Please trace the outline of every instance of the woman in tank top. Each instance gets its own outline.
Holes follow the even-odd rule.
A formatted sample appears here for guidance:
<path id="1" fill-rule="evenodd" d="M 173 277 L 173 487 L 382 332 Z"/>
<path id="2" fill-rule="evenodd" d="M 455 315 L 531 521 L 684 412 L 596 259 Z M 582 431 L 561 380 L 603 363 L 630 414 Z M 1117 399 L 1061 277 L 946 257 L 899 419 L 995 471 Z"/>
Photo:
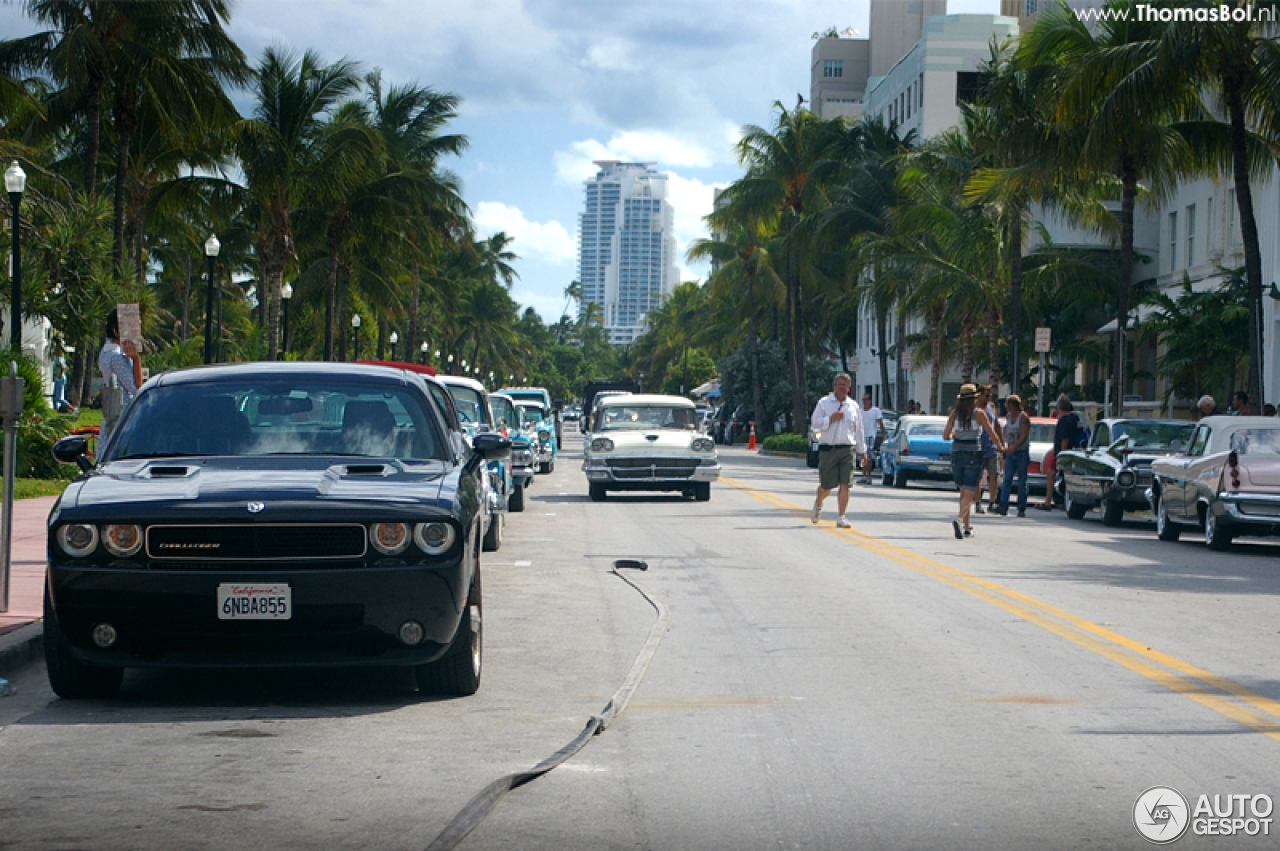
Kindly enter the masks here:
<path id="1" fill-rule="evenodd" d="M 970 383 L 962 385 L 956 404 L 950 413 L 943 435 L 944 439 L 952 441 L 951 458 L 953 477 L 960 492 L 958 517 L 951 522 L 955 538 L 969 537 L 972 533 L 970 522 L 970 510 L 978 497 L 978 482 L 982 467 L 980 435 L 984 430 L 999 452 L 1004 452 L 1005 442 L 994 429 L 985 412 L 976 408 L 975 403 L 978 393 L 976 386 Z"/>

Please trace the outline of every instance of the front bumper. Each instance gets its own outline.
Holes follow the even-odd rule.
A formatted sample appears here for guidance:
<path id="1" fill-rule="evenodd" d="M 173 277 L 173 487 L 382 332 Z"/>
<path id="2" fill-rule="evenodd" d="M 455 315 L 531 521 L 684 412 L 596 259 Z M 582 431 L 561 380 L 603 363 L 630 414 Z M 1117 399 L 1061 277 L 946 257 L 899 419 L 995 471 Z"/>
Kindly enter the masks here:
<path id="1" fill-rule="evenodd" d="M 703 459 L 697 465 L 686 468 L 676 468 L 662 465 L 663 459 L 653 459 L 653 464 L 645 465 L 643 458 L 610 458 L 606 459 L 586 459 L 582 468 L 589 482 L 619 487 L 631 486 L 652 488 L 656 485 L 662 485 L 677 489 L 689 483 L 713 482 L 719 479 L 721 466 L 716 459 Z M 608 462 L 619 461 L 629 465 L 624 467 Z"/>
<path id="2" fill-rule="evenodd" d="M 401 666 L 431 662 L 445 654 L 460 622 L 465 593 L 462 556 L 450 561 L 408 565 L 395 559 L 332 564 L 314 568 L 205 564 L 178 569 L 151 565 L 107 566 L 50 565 L 48 585 L 56 619 L 78 659 L 91 664 L 131 667 L 293 667 L 348 665 Z M 225 583 L 287 583 L 292 596 L 292 616 L 287 620 L 219 620 L 217 602 L 218 585 Z M 95 625 L 109 622 L 120 636 L 115 648 L 97 649 L 89 640 Z M 397 637 L 400 625 L 412 619 L 423 626 L 425 639 L 413 647 L 403 645 Z"/>

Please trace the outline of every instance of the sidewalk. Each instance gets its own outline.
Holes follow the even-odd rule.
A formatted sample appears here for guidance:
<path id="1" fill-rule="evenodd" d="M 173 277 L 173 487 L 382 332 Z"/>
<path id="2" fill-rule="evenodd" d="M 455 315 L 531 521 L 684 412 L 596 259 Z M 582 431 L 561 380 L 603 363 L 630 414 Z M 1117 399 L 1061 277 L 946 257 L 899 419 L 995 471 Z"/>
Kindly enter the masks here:
<path id="1" fill-rule="evenodd" d="M 43 589 L 46 565 L 46 523 L 48 514 L 57 497 L 51 496 L 14 501 L 13 528 L 8 612 L 0 613 L 0 678 L 40 650 Z"/>

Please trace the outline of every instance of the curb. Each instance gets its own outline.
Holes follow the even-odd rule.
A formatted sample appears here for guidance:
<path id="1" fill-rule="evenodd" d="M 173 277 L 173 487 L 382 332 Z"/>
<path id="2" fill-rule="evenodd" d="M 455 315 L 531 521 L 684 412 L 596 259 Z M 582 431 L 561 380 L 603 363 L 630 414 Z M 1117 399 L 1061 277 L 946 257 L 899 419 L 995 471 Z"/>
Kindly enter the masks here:
<path id="1" fill-rule="evenodd" d="M 9 677 L 30 661 L 41 656 L 43 649 L 43 621 L 36 621 L 0 636 L 0 676 Z"/>

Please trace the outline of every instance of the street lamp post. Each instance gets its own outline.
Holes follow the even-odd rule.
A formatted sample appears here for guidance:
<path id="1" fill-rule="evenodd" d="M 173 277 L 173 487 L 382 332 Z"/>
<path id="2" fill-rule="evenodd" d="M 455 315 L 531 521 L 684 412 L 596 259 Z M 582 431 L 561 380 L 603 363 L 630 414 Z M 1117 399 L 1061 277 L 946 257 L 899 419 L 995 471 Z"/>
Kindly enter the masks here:
<path id="1" fill-rule="evenodd" d="M 215 234 L 211 235 L 204 244 L 204 248 L 208 261 L 205 336 L 204 363 L 209 364 L 213 362 L 213 313 L 214 281 L 216 260 L 220 251 L 220 243 Z"/>
<path id="2" fill-rule="evenodd" d="M 286 283 L 282 288 L 281 294 L 282 304 L 282 345 L 280 351 L 282 359 L 289 346 L 289 333 L 288 312 L 289 304 L 293 294 L 293 289 L 290 283 Z"/>
<path id="3" fill-rule="evenodd" d="M 399 339 L 398 332 L 392 331 L 388 339 L 391 346 L 391 360 L 395 362 L 396 358 L 397 344 Z"/>
<path id="4" fill-rule="evenodd" d="M 11 349 L 20 353 L 22 345 L 21 312 L 21 269 L 19 208 L 25 188 L 26 174 L 15 159 L 4 175 L 5 188 L 8 193 L 12 214 L 11 289 L 10 335 Z"/>
<path id="5" fill-rule="evenodd" d="M 427 362 L 427 356 L 429 349 L 428 343 L 424 341 L 420 346 L 421 358 L 421 362 L 424 366 Z"/>
<path id="6" fill-rule="evenodd" d="M 351 323 L 353 330 L 353 361 L 359 361 L 359 329 L 361 325 L 361 318 L 358 313 L 352 315 Z"/>

